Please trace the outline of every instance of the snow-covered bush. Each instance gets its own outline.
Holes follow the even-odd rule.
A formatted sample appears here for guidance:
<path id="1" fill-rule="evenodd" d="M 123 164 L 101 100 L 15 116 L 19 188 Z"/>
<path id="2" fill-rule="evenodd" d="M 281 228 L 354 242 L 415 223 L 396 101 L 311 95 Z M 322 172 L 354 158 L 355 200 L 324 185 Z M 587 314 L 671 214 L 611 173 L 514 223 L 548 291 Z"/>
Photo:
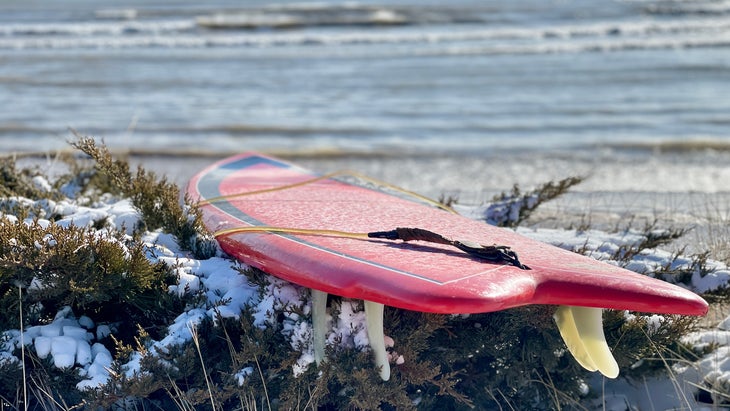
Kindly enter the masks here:
<path id="1" fill-rule="evenodd" d="M 391 381 L 383 382 L 371 365 L 362 303 L 330 296 L 327 338 L 328 361 L 315 366 L 311 338 L 311 302 L 308 290 L 252 269 L 221 254 L 203 228 L 193 204 L 180 204 L 180 188 L 140 168 L 136 173 L 91 140 L 82 139 L 74 145 L 95 160 L 90 168 L 71 162 L 69 174 L 51 180 L 34 171 L 16 170 L 10 162 L 1 167 L 0 218 L 0 402 L 12 408 L 24 408 L 21 400 L 27 396 L 31 407 L 59 403 L 71 408 L 82 403 L 90 408 L 233 409 L 463 409 L 550 409 L 575 407 L 589 395 L 588 376 L 568 354 L 551 317 L 555 307 L 535 306 L 484 314 L 459 316 L 435 315 L 385 308 L 385 326 L 393 371 Z M 633 375 L 657 374 L 664 366 L 649 360 L 659 349 L 670 360 L 689 348 L 682 338 L 695 324 L 687 318 L 641 316 L 622 312 L 609 312 L 605 318 L 607 339 L 622 369 Z M 617 235 L 571 231 L 522 230 L 521 233 L 617 263 L 664 279 L 684 267 L 678 257 L 655 252 L 656 234 L 645 230 Z M 510 224 L 516 225 L 541 203 L 568 189 L 572 179 L 498 201 L 493 210 L 504 210 Z M 713 274 L 691 274 L 688 286 L 707 285 Z M 720 274 L 712 284 L 725 285 Z"/>

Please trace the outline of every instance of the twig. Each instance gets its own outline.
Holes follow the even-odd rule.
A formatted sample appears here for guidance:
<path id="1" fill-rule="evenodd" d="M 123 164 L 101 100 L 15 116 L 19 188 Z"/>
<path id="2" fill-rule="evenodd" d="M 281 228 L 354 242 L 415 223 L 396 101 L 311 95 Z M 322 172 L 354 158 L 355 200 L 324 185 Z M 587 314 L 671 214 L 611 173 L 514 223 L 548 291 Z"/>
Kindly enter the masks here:
<path id="1" fill-rule="evenodd" d="M 203 358 L 197 331 L 194 324 L 188 322 L 188 328 L 191 333 L 193 341 L 196 347 L 201 363 L 202 369 L 206 383 L 213 411 L 217 410 L 213 394 L 210 380 L 206 370 L 205 365 Z"/>
<path id="2" fill-rule="evenodd" d="M 19 313 L 20 329 L 21 359 L 21 363 L 23 379 L 22 392 L 23 390 L 23 398 L 24 410 L 28 411 L 27 386 L 26 370 L 25 361 L 25 353 L 24 330 L 23 318 L 22 301 L 22 288 L 20 284 L 18 284 L 19 296 Z"/>

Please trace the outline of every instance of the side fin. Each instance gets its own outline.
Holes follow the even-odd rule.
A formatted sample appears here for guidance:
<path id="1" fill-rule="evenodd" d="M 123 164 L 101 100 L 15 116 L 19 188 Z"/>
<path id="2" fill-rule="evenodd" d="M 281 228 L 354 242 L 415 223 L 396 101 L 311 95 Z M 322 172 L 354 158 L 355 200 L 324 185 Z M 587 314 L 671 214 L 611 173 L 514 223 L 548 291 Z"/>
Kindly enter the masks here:
<path id="1" fill-rule="evenodd" d="M 387 382 L 390 378 L 390 365 L 388 361 L 385 345 L 383 325 L 383 319 L 384 305 L 370 301 L 365 300 L 364 303 L 366 317 L 368 338 L 373 352 L 376 367 L 378 367 L 381 378 Z"/>
<path id="2" fill-rule="evenodd" d="M 311 289 L 312 307 L 313 342 L 314 350 L 314 357 L 317 365 L 326 360 L 325 353 L 326 325 L 326 306 L 328 293 L 319 290 Z"/>
<path id="3" fill-rule="evenodd" d="M 583 367 L 591 371 L 599 370 L 607 378 L 616 378 L 619 373 L 619 368 L 606 342 L 602 322 L 602 308 L 560 306 L 555 314 L 555 319 L 561 334 L 570 352 Z"/>
<path id="4" fill-rule="evenodd" d="M 574 319 L 572 310 L 570 306 L 560 306 L 556 311 L 554 315 L 554 319 L 558 327 L 560 333 L 569 351 L 580 365 L 584 368 L 590 371 L 598 371 L 597 367 L 588 353 L 581 339 Z"/>

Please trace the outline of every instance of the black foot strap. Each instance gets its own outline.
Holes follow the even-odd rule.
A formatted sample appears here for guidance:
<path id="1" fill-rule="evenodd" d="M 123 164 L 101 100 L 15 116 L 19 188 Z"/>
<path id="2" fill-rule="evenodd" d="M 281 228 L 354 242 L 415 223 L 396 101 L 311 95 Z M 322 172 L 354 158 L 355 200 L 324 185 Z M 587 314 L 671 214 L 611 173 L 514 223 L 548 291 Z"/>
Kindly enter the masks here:
<path id="1" fill-rule="evenodd" d="M 529 270 L 530 268 L 520 262 L 517 255 L 509 246 L 499 245 L 494 245 L 488 246 L 466 241 L 459 241 L 451 240 L 439 234 L 426 230 L 418 228 L 404 228 L 400 227 L 390 231 L 373 232 L 366 234 L 370 238 L 409 241 L 423 241 L 454 246 L 472 256 L 492 262 L 501 262 L 509 264 L 524 270 Z"/>

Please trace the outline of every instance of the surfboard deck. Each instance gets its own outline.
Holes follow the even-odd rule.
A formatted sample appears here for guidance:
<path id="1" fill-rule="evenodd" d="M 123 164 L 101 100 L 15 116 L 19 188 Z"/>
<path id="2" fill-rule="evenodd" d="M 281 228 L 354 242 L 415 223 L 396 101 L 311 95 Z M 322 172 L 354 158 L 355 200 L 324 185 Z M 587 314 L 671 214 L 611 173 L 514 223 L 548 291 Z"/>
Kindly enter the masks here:
<path id="1" fill-rule="evenodd" d="M 397 227 L 416 227 L 436 232 L 446 237 L 489 245 L 508 245 L 531 270 L 525 270 L 508 264 L 487 262 L 445 245 L 429 243 L 355 239 L 280 233 L 242 233 L 219 236 L 218 241 L 225 252 L 256 268 L 296 284 L 345 297 L 361 299 L 410 310 L 443 314 L 491 312 L 530 304 L 548 304 L 619 309 L 666 314 L 704 315 L 709 307 L 704 300 L 686 289 L 552 246 L 503 229 L 428 206 L 414 199 L 401 197 L 375 186 L 363 186 L 334 179 L 327 179 L 280 190 L 275 189 L 311 180 L 318 175 L 293 164 L 256 153 L 245 153 L 215 163 L 194 176 L 186 189 L 191 201 L 217 200 L 200 205 L 206 227 L 214 232 L 238 227 L 269 226 L 359 232 L 391 230 Z"/>

